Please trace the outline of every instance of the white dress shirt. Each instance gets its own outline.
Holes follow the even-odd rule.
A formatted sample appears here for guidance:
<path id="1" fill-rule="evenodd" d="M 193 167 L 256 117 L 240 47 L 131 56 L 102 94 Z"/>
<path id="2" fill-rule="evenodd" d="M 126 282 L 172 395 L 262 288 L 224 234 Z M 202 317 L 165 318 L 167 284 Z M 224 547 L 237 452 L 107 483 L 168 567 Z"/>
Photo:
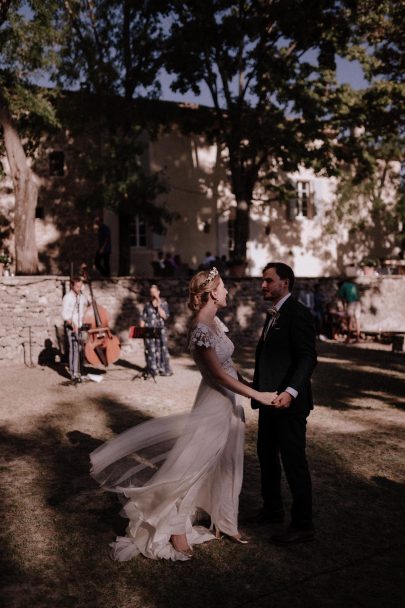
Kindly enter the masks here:
<path id="1" fill-rule="evenodd" d="M 81 293 L 77 294 L 71 289 L 63 298 L 62 307 L 62 317 L 64 321 L 72 321 L 73 325 L 79 328 L 83 323 L 84 314 L 88 306 L 88 300 L 86 296 Z"/>

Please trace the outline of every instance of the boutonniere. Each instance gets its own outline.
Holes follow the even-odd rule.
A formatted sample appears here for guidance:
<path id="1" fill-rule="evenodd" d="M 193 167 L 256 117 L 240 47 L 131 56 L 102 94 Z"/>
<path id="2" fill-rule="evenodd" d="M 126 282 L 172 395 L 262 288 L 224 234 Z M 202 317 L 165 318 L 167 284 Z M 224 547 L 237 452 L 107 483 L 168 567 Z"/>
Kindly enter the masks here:
<path id="1" fill-rule="evenodd" d="M 280 314 L 278 309 L 273 305 L 271 305 L 271 306 L 267 308 L 267 314 L 274 319 L 276 319 L 278 318 Z"/>
<path id="2" fill-rule="evenodd" d="M 267 314 L 270 319 L 270 320 L 267 326 L 268 328 L 266 332 L 271 329 L 280 329 L 277 325 L 278 318 L 280 317 L 280 313 L 276 307 L 272 305 L 267 310 Z"/>
<path id="3" fill-rule="evenodd" d="M 271 317 L 278 317 L 280 314 L 277 307 L 272 304 L 267 308 L 267 314 Z"/>

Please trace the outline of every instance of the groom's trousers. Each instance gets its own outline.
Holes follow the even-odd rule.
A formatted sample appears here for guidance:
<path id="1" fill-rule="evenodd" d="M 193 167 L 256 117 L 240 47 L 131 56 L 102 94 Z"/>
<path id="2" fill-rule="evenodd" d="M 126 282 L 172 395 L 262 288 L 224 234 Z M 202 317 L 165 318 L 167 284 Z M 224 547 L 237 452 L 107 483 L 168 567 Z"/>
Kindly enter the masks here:
<path id="1" fill-rule="evenodd" d="M 304 530 L 312 528 L 312 485 L 306 457 L 306 415 L 286 412 L 276 412 L 260 407 L 259 418 L 258 445 L 258 454 L 261 470 L 261 484 L 264 509 L 270 513 L 283 513 L 283 507 L 281 491 L 281 476 L 283 467 L 292 496 L 291 525 L 295 528 Z"/>

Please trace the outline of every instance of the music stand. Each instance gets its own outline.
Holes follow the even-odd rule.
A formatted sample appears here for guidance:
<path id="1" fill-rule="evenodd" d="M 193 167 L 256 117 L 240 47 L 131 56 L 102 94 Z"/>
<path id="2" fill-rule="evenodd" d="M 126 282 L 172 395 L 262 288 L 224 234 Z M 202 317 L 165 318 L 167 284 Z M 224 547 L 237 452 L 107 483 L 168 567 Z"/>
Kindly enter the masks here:
<path id="1" fill-rule="evenodd" d="M 129 338 L 133 339 L 161 338 L 161 328 L 151 327 L 139 327 L 134 325 L 129 327 Z M 148 372 L 146 365 L 144 370 L 134 375 L 131 380 L 133 380 L 141 378 L 145 380 L 149 379 L 151 377 L 156 384 L 156 374 Z"/>

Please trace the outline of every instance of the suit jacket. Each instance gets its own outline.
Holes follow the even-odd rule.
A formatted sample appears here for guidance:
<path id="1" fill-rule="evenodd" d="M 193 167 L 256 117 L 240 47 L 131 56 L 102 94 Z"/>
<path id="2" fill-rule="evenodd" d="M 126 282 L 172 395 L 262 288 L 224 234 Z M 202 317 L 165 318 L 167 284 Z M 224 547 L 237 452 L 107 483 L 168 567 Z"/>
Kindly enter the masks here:
<path id="1" fill-rule="evenodd" d="M 274 415 L 299 414 L 308 414 L 313 407 L 313 403 L 310 378 L 317 362 L 317 358 L 315 346 L 316 334 L 312 315 L 306 307 L 290 296 L 279 310 L 279 316 L 264 338 L 263 331 L 256 350 L 256 359 L 253 386 L 256 390 L 283 392 L 288 387 L 298 390 L 298 395 L 287 409 L 279 409 L 263 406 L 258 402 L 252 399 L 252 408 L 264 407 Z"/>

